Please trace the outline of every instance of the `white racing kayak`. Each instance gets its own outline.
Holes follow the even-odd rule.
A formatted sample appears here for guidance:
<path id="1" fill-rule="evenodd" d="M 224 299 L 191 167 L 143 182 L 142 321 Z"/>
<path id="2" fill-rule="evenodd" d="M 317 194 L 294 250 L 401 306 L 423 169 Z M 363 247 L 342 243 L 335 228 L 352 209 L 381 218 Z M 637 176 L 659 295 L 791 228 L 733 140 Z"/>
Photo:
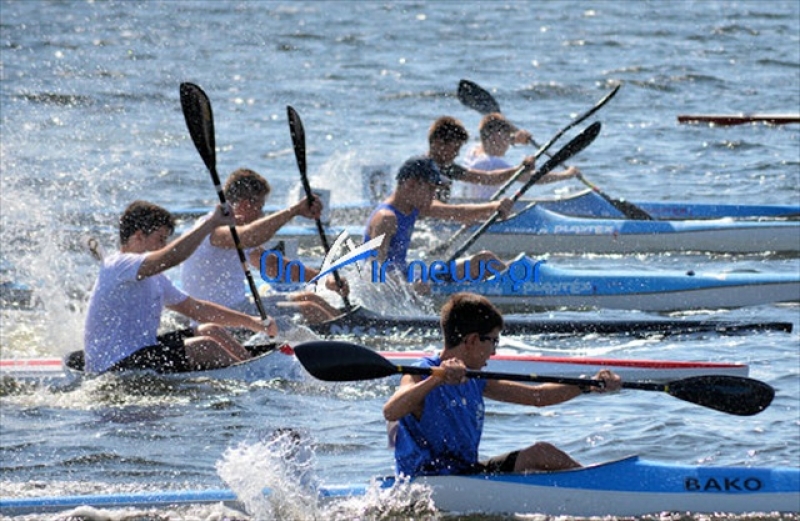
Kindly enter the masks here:
<path id="1" fill-rule="evenodd" d="M 748 364 L 715 362 L 620 359 L 585 357 L 560 357 L 504 353 L 493 356 L 485 369 L 490 371 L 575 377 L 594 375 L 599 369 L 609 368 L 627 380 L 672 381 L 689 377 L 713 374 L 718 375 L 747 376 L 749 371 Z M 293 355 L 291 348 L 286 347 L 225 368 L 205 371 L 161 374 L 157 376 L 187 380 L 199 378 L 252 382 L 276 379 L 303 381 L 308 375 Z M 82 355 L 75 352 L 64 360 L 53 358 L 12 359 L 0 360 L 0 378 L 11 378 L 16 381 L 56 386 L 69 384 L 84 376 L 82 372 Z M 432 352 L 414 351 L 385 351 L 379 353 L 395 364 L 412 364 L 424 356 L 431 356 Z"/>
<path id="2" fill-rule="evenodd" d="M 784 467 L 712 467 L 670 464 L 644 460 L 634 456 L 619 460 L 567 471 L 520 474 L 421 477 L 412 481 L 430 488 L 435 508 L 440 511 L 491 514 L 513 513 L 580 516 L 635 516 L 673 512 L 740 514 L 758 512 L 797 512 L 800 507 L 800 469 Z M 230 489 L 185 490 L 21 498 L 0 498 L 0 514 L 12 516 L 65 511 L 85 505 L 101 508 L 165 508 L 178 505 L 222 503 L 235 508 L 247 509 Z M 377 488 L 390 494 L 395 478 L 385 478 L 370 486 L 358 484 L 320 487 L 317 491 L 320 502 L 328 502 L 343 498 L 360 497 Z M 273 493 L 266 488 L 265 495 Z"/>

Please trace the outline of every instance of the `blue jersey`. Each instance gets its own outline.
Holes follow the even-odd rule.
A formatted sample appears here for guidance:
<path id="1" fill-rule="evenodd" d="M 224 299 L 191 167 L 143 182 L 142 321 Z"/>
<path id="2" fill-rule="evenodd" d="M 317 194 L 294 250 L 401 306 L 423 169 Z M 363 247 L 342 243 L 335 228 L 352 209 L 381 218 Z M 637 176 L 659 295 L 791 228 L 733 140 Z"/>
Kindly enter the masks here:
<path id="1" fill-rule="evenodd" d="M 465 383 L 458 385 L 441 385 L 430 392 L 426 397 L 422 416 L 418 421 L 412 413 L 399 420 L 395 443 L 396 474 L 406 476 L 459 474 L 473 471 L 478 461 L 478 448 L 482 432 L 485 412 L 483 394 L 487 381 L 482 379 L 470 379 Z M 433 367 L 441 365 L 441 359 L 437 356 L 423 359 L 417 365 L 424 367 Z"/>
<path id="2" fill-rule="evenodd" d="M 405 271 L 407 267 L 407 253 L 410 246 L 411 236 L 414 230 L 415 224 L 419 211 L 416 209 L 407 215 L 402 213 L 391 205 L 384 203 L 380 203 L 370 215 L 367 222 L 369 223 L 376 212 L 383 209 L 387 209 L 393 212 L 397 221 L 397 228 L 396 232 L 392 238 L 387 251 L 387 260 L 394 269 L 399 269 Z M 371 238 L 365 230 L 364 242 L 368 242 Z"/>

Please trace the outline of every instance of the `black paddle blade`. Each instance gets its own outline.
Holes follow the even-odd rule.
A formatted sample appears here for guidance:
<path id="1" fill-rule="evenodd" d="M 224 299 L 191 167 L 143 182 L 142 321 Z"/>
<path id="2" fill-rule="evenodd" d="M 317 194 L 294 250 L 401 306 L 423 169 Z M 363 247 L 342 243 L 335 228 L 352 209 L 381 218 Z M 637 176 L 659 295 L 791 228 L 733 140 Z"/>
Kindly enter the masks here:
<path id="1" fill-rule="evenodd" d="M 530 178 L 518 191 L 513 198 L 516 200 L 529 188 L 545 175 L 561 164 L 580 152 L 590 145 L 600 133 L 602 125 L 599 121 L 590 125 L 563 147 L 548 159 L 548 161 L 533 174 Z"/>
<path id="2" fill-rule="evenodd" d="M 298 167 L 300 171 L 305 189 L 308 183 L 306 177 L 307 170 L 306 157 L 305 135 L 303 125 L 299 115 L 291 106 L 287 106 L 287 113 L 289 124 L 291 137 Z M 306 191 L 307 196 L 311 196 L 309 186 Z"/>
<path id="3" fill-rule="evenodd" d="M 612 199 L 608 202 L 628 218 L 634 220 L 653 220 L 652 216 L 644 210 L 633 204 L 620 199 Z"/>
<path id="4" fill-rule="evenodd" d="M 468 80 L 462 79 L 459 83 L 457 94 L 459 101 L 466 106 L 483 114 L 487 114 L 497 112 L 501 112 L 500 106 L 490 93 L 475 83 Z"/>
<path id="5" fill-rule="evenodd" d="M 325 381 L 350 381 L 376 379 L 385 377 L 400 373 L 397 367 L 377 353 L 360 345 L 337 341 L 313 341 L 300 344 L 294 347 L 295 354 L 306 370 L 315 378 Z"/>
<path id="6" fill-rule="evenodd" d="M 759 413 L 768 407 L 774 398 L 775 392 L 773 388 L 764 382 L 748 378 L 722 375 L 708 375 L 688 378 L 670 383 L 665 386 L 665 392 L 677 398 L 726 413 L 742 416 L 751 416 Z"/>
<path id="7" fill-rule="evenodd" d="M 190 83 L 180 83 L 180 97 L 182 109 L 189 132 L 195 146 L 214 179 L 215 184 L 219 184 L 216 172 L 215 139 L 213 116 L 210 100 L 204 91 L 197 85 Z"/>

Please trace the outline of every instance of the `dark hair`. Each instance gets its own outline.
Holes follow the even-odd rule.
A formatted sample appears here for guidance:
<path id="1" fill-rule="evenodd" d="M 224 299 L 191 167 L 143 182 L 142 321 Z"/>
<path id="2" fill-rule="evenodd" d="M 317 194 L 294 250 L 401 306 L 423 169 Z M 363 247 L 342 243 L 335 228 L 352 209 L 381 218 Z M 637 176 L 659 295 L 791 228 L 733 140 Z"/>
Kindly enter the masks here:
<path id="1" fill-rule="evenodd" d="M 453 294 L 443 306 L 441 310 L 440 324 L 444 340 L 445 349 L 456 346 L 470 333 L 487 334 L 497 328 L 503 328 L 503 318 L 499 310 L 484 296 L 466 292 Z"/>
<path id="2" fill-rule="evenodd" d="M 516 131 L 516 127 L 512 124 L 500 113 L 490 113 L 483 117 L 479 125 L 480 140 L 485 141 L 488 139 L 495 133 L 503 133 L 510 134 Z"/>
<path id="3" fill-rule="evenodd" d="M 468 141 L 469 135 L 463 124 L 458 120 L 450 116 L 444 116 L 437 119 L 432 125 L 429 130 L 428 137 L 429 144 L 436 140 L 440 140 L 446 142 L 457 142 L 462 144 Z"/>
<path id="4" fill-rule="evenodd" d="M 233 172 L 226 181 L 224 188 L 225 195 L 229 202 L 233 203 L 244 200 L 248 200 L 253 201 L 262 196 L 267 197 L 271 190 L 269 183 L 260 175 L 254 171 L 246 168 L 240 168 Z"/>
<path id="5" fill-rule="evenodd" d="M 129 204 L 121 216 L 119 222 L 119 232 L 121 244 L 126 244 L 129 239 L 138 231 L 142 231 L 145 235 L 149 235 L 164 226 L 168 227 L 171 234 L 175 228 L 174 219 L 170 212 L 158 205 L 144 201 L 138 200 Z"/>

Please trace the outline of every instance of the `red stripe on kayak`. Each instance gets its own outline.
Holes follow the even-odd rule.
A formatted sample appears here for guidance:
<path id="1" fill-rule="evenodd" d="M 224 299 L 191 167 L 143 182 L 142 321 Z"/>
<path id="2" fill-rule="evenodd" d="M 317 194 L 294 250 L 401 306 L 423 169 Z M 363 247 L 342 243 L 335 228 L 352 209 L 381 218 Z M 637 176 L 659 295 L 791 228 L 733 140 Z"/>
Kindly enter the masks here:
<path id="1" fill-rule="evenodd" d="M 62 363 L 61 359 L 54 358 L 52 359 L 24 359 L 0 360 L 0 368 L 19 368 L 34 367 L 32 368 L 41 367 L 61 367 Z"/>
<path id="2" fill-rule="evenodd" d="M 536 356 L 524 355 L 512 355 L 494 355 L 490 359 L 501 361 L 559 363 L 571 365 L 603 365 L 625 367 L 634 367 L 658 369 L 716 368 L 728 368 L 745 367 L 745 364 L 733 363 L 726 363 L 683 361 L 618 359 L 594 358 L 577 357 L 573 358 L 569 357 Z M 431 356 L 433 353 L 421 352 L 385 352 L 379 352 L 382 356 L 397 359 L 418 359 L 425 356 Z"/>

